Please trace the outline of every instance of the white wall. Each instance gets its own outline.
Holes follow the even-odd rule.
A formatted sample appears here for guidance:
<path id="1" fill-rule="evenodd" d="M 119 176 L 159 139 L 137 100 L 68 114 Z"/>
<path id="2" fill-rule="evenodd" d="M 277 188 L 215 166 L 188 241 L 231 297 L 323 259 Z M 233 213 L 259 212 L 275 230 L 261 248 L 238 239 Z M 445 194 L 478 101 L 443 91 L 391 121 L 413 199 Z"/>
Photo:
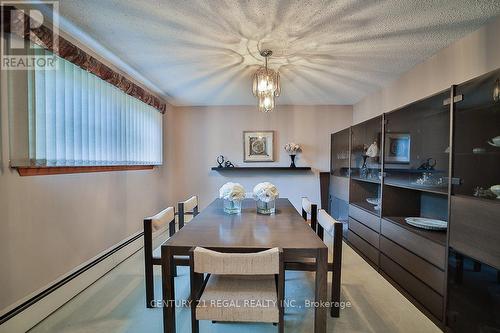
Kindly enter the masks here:
<path id="1" fill-rule="evenodd" d="M 455 42 L 435 55 L 404 74 L 390 85 L 370 95 L 354 105 L 353 119 L 355 124 L 383 113 L 387 112 L 445 89 L 449 88 L 453 84 L 457 84 L 468 80 L 500 67 L 500 17 L 472 33 Z"/>
<path id="2" fill-rule="evenodd" d="M 2 71 L 1 77 L 0 150 L 1 154 L 0 181 L 0 312 L 35 291 L 45 286 L 69 271 L 138 231 L 142 230 L 142 219 L 173 203 L 170 199 L 173 188 L 168 179 L 173 140 L 170 135 L 170 119 L 168 111 L 164 119 L 165 142 L 164 149 L 165 166 L 154 170 L 25 177 L 20 177 L 15 170 L 9 168 L 8 112 L 7 107 L 6 74 Z"/>
<path id="3" fill-rule="evenodd" d="M 255 107 L 249 106 L 219 107 L 175 107 L 173 115 L 175 146 L 175 156 L 172 162 L 175 176 L 175 200 L 182 200 L 193 194 L 199 195 L 202 208 L 218 196 L 218 189 L 227 181 L 240 182 L 249 193 L 258 182 L 271 181 L 279 188 L 281 197 L 288 197 L 297 208 L 300 206 L 300 197 L 307 196 L 319 203 L 319 171 L 329 171 L 330 145 L 330 134 L 349 126 L 352 121 L 352 106 L 279 106 L 277 110 L 270 114 L 259 113 Z M 238 166 L 248 165 L 253 166 L 270 166 L 274 165 L 289 166 L 291 158 L 283 151 L 283 146 L 291 141 L 301 144 L 304 150 L 296 159 L 297 166 L 311 166 L 314 171 L 309 173 L 255 172 L 234 172 L 219 173 L 209 169 L 217 165 L 216 157 L 221 154 Z M 243 163 L 243 143 L 242 134 L 244 130 L 275 130 L 275 149 L 276 163 Z"/>

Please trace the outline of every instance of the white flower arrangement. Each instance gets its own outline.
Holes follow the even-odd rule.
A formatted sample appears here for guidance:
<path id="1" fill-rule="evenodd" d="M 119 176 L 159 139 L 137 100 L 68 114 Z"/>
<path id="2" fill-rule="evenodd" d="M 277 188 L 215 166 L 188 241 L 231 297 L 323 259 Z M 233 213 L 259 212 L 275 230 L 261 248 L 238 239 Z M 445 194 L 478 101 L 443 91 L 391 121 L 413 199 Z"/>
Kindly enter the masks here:
<path id="1" fill-rule="evenodd" d="M 219 189 L 219 197 L 226 200 L 233 201 L 242 201 L 245 197 L 245 190 L 244 188 L 241 184 L 237 183 L 229 182 L 225 184 Z"/>
<path id="2" fill-rule="evenodd" d="M 294 155 L 302 150 L 301 146 L 298 144 L 291 142 L 289 143 L 287 143 L 284 147 L 284 149 L 288 154 L 293 155 Z"/>
<path id="3" fill-rule="evenodd" d="M 365 155 L 372 158 L 378 156 L 378 148 L 377 143 L 375 140 L 367 149 L 365 153 Z"/>
<path id="4" fill-rule="evenodd" d="M 268 203 L 269 202 L 274 200 L 278 198 L 279 194 L 279 192 L 275 185 L 269 182 L 264 182 L 256 185 L 253 190 L 253 196 L 256 201 L 260 200 L 260 201 Z"/>

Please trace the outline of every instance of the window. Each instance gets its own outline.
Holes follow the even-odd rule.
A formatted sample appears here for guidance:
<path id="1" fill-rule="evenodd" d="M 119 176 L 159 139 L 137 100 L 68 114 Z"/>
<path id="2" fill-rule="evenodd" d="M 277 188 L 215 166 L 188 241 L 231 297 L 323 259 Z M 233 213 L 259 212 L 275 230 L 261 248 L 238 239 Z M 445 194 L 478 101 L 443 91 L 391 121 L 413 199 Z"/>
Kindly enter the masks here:
<path id="1" fill-rule="evenodd" d="M 27 77 L 27 149 L 29 166 L 41 167 L 147 165 L 160 165 L 162 161 L 162 114 L 155 108 L 127 94 L 108 82 L 62 58 L 57 57 L 57 70 L 46 69 L 29 70 Z M 35 50 L 37 56 L 53 55 L 49 51 L 39 48 Z"/>

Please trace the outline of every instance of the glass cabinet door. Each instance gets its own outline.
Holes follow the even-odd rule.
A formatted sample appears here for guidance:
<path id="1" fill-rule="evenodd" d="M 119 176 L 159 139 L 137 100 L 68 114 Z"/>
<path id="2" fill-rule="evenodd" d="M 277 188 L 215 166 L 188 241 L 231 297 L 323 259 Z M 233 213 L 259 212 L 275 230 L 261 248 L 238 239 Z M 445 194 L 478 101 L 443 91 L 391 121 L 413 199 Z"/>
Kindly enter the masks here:
<path id="1" fill-rule="evenodd" d="M 351 128 L 351 178 L 380 183 L 381 160 L 380 153 L 381 149 L 380 147 L 382 127 L 382 117 L 377 117 L 356 125 Z"/>
<path id="2" fill-rule="evenodd" d="M 343 130 L 336 133 L 332 134 L 331 139 L 331 174 L 335 176 L 342 177 L 349 177 L 349 142 L 350 128 L 348 128 Z"/>
<path id="3" fill-rule="evenodd" d="M 455 95 L 462 95 L 463 100 L 455 103 L 454 123 L 453 166 L 453 174 L 454 180 L 453 195 L 473 196 L 478 198 L 500 202 L 500 69 L 457 86 Z"/>
<path id="4" fill-rule="evenodd" d="M 384 161 L 385 183 L 392 185 L 424 190 L 446 194 L 448 190 L 449 153 L 450 104 L 444 102 L 450 98 L 450 89 L 439 93 L 406 106 L 390 113 L 386 114 L 385 119 Z"/>

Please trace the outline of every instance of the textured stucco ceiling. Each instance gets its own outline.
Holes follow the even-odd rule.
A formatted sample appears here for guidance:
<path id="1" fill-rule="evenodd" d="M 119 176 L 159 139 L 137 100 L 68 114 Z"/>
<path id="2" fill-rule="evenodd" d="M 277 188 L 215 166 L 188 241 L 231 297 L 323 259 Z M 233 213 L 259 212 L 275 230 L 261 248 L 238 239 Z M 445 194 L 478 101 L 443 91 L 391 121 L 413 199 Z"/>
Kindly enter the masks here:
<path id="1" fill-rule="evenodd" d="M 262 62 L 258 49 L 271 48 L 276 56 L 270 60 L 271 67 L 279 69 L 282 80 L 282 96 L 276 101 L 280 104 L 310 105 L 333 104 L 353 104 L 371 92 L 387 84 L 412 67 L 464 35 L 475 30 L 500 13 L 500 1 L 445 0 L 341 1 L 281 1 L 179 0 L 60 0 L 60 10 L 62 17 L 100 43 L 150 81 L 176 105 L 255 105 L 256 101 L 251 92 L 251 78 L 254 71 Z"/>

